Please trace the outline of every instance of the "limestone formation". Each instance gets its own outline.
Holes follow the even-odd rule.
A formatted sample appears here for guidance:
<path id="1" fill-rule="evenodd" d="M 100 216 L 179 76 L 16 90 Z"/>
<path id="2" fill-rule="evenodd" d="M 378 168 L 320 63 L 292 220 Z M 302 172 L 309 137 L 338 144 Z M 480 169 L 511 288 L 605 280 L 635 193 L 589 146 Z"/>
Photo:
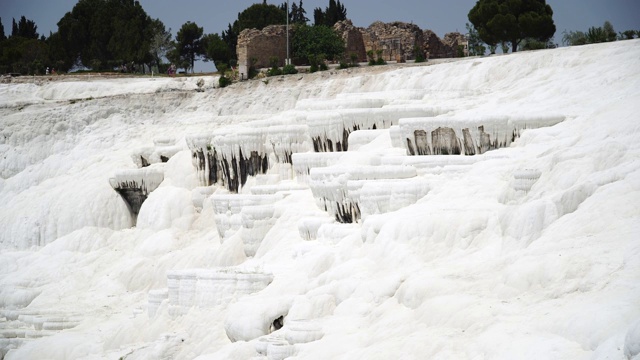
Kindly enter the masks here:
<path id="1" fill-rule="evenodd" d="M 122 170 L 117 172 L 114 177 L 109 179 L 111 185 L 121 196 L 127 204 L 135 221 L 143 203 L 151 192 L 157 188 L 164 179 L 164 174 L 162 170 L 153 168 L 146 167 L 141 169 Z"/>
<path id="2" fill-rule="evenodd" d="M 469 118 L 444 117 L 407 118 L 399 120 L 399 127 L 402 138 L 401 142 L 407 151 L 407 155 L 471 155 L 482 154 L 490 150 L 507 147 L 518 138 L 523 130 L 556 125 L 563 121 L 565 116 L 557 115 L 534 114 L 525 116 L 496 116 Z M 394 136 L 398 137 L 398 131 L 394 130 Z M 396 139 L 393 143 L 399 143 Z"/>

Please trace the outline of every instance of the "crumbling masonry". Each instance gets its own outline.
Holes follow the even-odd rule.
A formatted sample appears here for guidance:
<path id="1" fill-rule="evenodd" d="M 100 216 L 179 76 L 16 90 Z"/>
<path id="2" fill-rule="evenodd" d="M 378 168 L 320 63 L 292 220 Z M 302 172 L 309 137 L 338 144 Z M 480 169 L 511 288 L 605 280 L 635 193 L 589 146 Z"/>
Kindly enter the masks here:
<path id="1" fill-rule="evenodd" d="M 335 24 L 334 29 L 341 34 L 346 46 L 345 52 L 348 62 L 355 53 L 359 62 L 367 62 L 367 51 L 373 51 L 377 54 L 380 50 L 384 61 L 396 61 L 400 62 L 415 59 L 416 51 L 421 51 L 426 58 L 448 58 L 468 55 L 468 43 L 465 35 L 457 32 L 447 33 L 442 40 L 431 30 L 423 30 L 414 24 L 399 22 L 385 23 L 376 21 L 367 28 L 355 27 L 349 19 Z M 286 27 L 282 25 L 272 25 L 266 27 L 262 30 L 250 29 L 243 30 L 238 39 L 237 50 L 240 75 L 247 76 L 249 67 L 263 68 L 271 66 L 271 58 L 277 58 L 280 66 L 284 65 L 286 54 Z"/>

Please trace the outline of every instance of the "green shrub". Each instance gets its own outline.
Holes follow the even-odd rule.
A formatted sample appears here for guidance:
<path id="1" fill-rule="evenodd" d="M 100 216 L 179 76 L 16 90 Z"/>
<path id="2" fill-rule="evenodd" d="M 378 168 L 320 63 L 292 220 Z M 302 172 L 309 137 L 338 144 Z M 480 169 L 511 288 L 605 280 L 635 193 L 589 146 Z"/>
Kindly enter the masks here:
<path id="1" fill-rule="evenodd" d="M 420 47 L 418 46 L 414 47 L 415 61 L 417 63 L 425 62 L 426 60 L 424 54 L 424 53 Z"/>
<path id="2" fill-rule="evenodd" d="M 277 67 L 273 67 L 267 70 L 267 76 L 271 77 L 272 76 L 278 76 L 283 74 L 282 70 L 276 66 Z"/>
<path id="3" fill-rule="evenodd" d="M 359 66 L 358 60 L 358 55 L 355 53 L 351 53 L 350 55 L 350 59 L 351 61 L 350 66 L 355 67 Z"/>
<path id="4" fill-rule="evenodd" d="M 228 77 L 223 75 L 219 78 L 219 87 L 222 88 L 232 84 L 232 80 Z"/>
<path id="5" fill-rule="evenodd" d="M 316 56 L 310 56 L 309 58 L 311 66 L 315 68 L 315 71 L 323 71 L 328 70 L 328 67 L 325 61 L 326 58 L 324 54 L 320 54 Z"/>
<path id="6" fill-rule="evenodd" d="M 297 74 L 298 72 L 298 71 L 294 65 L 290 64 L 286 65 L 285 65 L 282 70 L 282 73 L 286 75 L 291 74 Z"/>
<path id="7" fill-rule="evenodd" d="M 278 68 L 279 61 L 278 57 L 273 56 L 269 58 L 269 63 L 271 67 L 267 72 L 267 76 L 275 76 L 282 75 L 282 71 Z"/>
<path id="8" fill-rule="evenodd" d="M 384 60 L 382 55 L 383 51 L 383 50 L 379 49 L 381 50 L 377 50 L 376 53 L 377 56 L 376 65 L 385 65 L 386 63 L 386 61 Z"/>
<path id="9" fill-rule="evenodd" d="M 250 62 L 248 70 L 248 75 L 247 73 L 248 79 L 252 79 L 258 75 L 259 73 L 255 66 L 258 60 L 257 58 L 253 57 L 248 61 Z"/>
<path id="10" fill-rule="evenodd" d="M 269 59 L 269 64 L 271 68 L 277 68 L 279 64 L 279 58 L 275 56 L 271 56 Z"/>
<path id="11" fill-rule="evenodd" d="M 371 66 L 376 65 L 376 62 L 374 56 L 374 52 L 373 50 L 369 50 L 368 52 L 367 50 L 368 64 Z"/>

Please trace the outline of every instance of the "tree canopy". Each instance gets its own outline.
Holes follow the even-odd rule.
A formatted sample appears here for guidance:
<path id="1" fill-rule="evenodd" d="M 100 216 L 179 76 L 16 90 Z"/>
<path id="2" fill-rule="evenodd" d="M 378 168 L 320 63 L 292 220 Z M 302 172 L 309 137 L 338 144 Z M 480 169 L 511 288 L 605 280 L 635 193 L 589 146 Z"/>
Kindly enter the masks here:
<path id="1" fill-rule="evenodd" d="M 128 62 L 146 63 L 152 60 L 149 50 L 150 40 L 153 36 L 153 21 L 146 13 L 138 1 L 130 0 L 79 0 L 72 10 L 66 13 L 58 23 L 58 28 L 66 53 L 74 60 L 79 59 L 83 66 L 96 67 L 107 69 Z"/>
<path id="2" fill-rule="evenodd" d="M 228 64 L 230 59 L 230 55 L 226 44 L 224 40 L 217 34 L 207 34 L 202 38 L 203 56 L 205 61 L 213 61 L 216 65 L 217 69 L 221 64 Z"/>
<path id="3" fill-rule="evenodd" d="M 149 52 L 152 57 L 155 64 L 159 66 L 162 62 L 162 60 L 171 49 L 173 45 L 172 40 L 171 29 L 166 30 L 164 24 L 159 20 L 157 19 L 152 21 L 150 29 L 151 35 L 149 46 Z"/>
<path id="4" fill-rule="evenodd" d="M 246 29 L 256 29 L 261 30 L 265 27 L 271 25 L 285 24 L 287 19 L 286 7 L 280 6 L 270 5 L 263 1 L 263 3 L 252 5 L 238 14 L 238 18 L 232 24 L 230 23 L 227 30 L 222 31 L 221 36 L 222 40 L 226 43 L 229 61 L 237 59 L 236 47 L 239 34 Z"/>
<path id="5" fill-rule="evenodd" d="M 289 12 L 290 22 L 294 24 L 306 24 L 309 20 L 306 16 L 306 10 L 304 9 L 302 0 L 300 0 L 298 5 L 294 2 L 291 6 L 291 8 Z"/>
<path id="6" fill-rule="evenodd" d="M 4 26 L 3 26 L 1 18 L 0 19 L 0 41 L 5 40 L 6 38 L 4 30 Z"/>
<path id="7" fill-rule="evenodd" d="M 292 40 L 293 54 L 295 58 L 301 59 L 309 61 L 314 58 L 322 57 L 331 60 L 339 58 L 344 53 L 345 47 L 344 41 L 332 28 L 325 26 L 316 26 L 300 25 L 295 27 Z"/>
<path id="8" fill-rule="evenodd" d="M 519 43 L 526 38 L 530 38 L 545 42 L 549 40 L 555 33 L 556 29 L 553 19 L 553 9 L 543 0 L 478 0 L 467 16 L 478 32 L 481 39 L 490 46 L 495 46 L 499 43 L 506 42 L 510 43 L 513 52 L 517 51 Z"/>
<path id="9" fill-rule="evenodd" d="M 264 3 L 262 4 L 254 4 L 240 13 L 239 12 L 238 18 L 233 25 L 234 31 L 238 34 L 245 29 L 256 29 L 261 30 L 266 26 L 278 24 L 286 24 L 286 11 L 274 5 L 269 5 Z"/>
<path id="10" fill-rule="evenodd" d="M 4 28 L 0 19 L 0 73 L 12 72 L 15 73 L 44 73 L 45 65 L 51 63 L 50 56 L 50 48 L 44 37 L 40 40 L 35 22 L 23 16 L 17 22 L 13 18 L 11 32 L 9 37 L 5 37 Z"/>
<path id="11" fill-rule="evenodd" d="M 18 23 L 15 22 L 15 19 L 13 19 L 13 23 L 12 32 L 11 36 L 16 36 L 28 39 L 38 39 L 37 27 L 34 21 L 28 20 L 25 16 L 21 16 L 21 17 Z"/>
<path id="12" fill-rule="evenodd" d="M 469 54 L 472 56 L 481 56 L 485 54 L 487 48 L 483 44 L 478 34 L 478 32 L 473 26 L 466 22 L 466 27 L 468 35 L 468 40 Z"/>
<path id="13" fill-rule="evenodd" d="M 345 7 L 339 2 L 341 1 L 330 0 L 329 5 L 324 11 L 320 8 L 314 8 L 314 25 L 318 26 L 321 25 L 332 27 L 336 23 L 343 20 L 346 20 L 347 16 L 347 11 Z"/>
<path id="14" fill-rule="evenodd" d="M 605 21 L 602 27 L 591 26 L 586 32 L 580 31 L 564 31 L 562 39 L 563 44 L 571 46 L 608 42 L 627 39 L 633 39 L 637 32 L 633 30 L 627 30 L 617 34 L 613 26 L 610 21 Z M 637 36 L 640 36 L 639 32 Z"/>
<path id="15" fill-rule="evenodd" d="M 191 69 L 193 73 L 195 61 L 197 59 L 204 54 L 203 43 L 202 45 L 203 28 L 192 22 L 189 21 L 183 25 L 176 35 L 176 51 L 182 61 L 178 62 L 182 65 L 179 67 L 184 67 L 185 64 L 187 69 Z"/>

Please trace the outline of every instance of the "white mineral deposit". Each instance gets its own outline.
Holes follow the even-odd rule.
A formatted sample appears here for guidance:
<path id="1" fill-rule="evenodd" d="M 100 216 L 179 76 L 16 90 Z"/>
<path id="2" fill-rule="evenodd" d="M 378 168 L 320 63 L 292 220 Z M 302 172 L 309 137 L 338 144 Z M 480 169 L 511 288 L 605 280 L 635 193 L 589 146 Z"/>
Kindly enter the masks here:
<path id="1" fill-rule="evenodd" d="M 394 64 L 279 77 L 277 81 L 249 80 L 218 89 L 218 76 L 113 78 L 93 77 L 22 78 L 0 84 L 0 358 L 11 359 L 354 359 L 640 359 L 640 39 L 607 43 L 420 64 Z"/>

